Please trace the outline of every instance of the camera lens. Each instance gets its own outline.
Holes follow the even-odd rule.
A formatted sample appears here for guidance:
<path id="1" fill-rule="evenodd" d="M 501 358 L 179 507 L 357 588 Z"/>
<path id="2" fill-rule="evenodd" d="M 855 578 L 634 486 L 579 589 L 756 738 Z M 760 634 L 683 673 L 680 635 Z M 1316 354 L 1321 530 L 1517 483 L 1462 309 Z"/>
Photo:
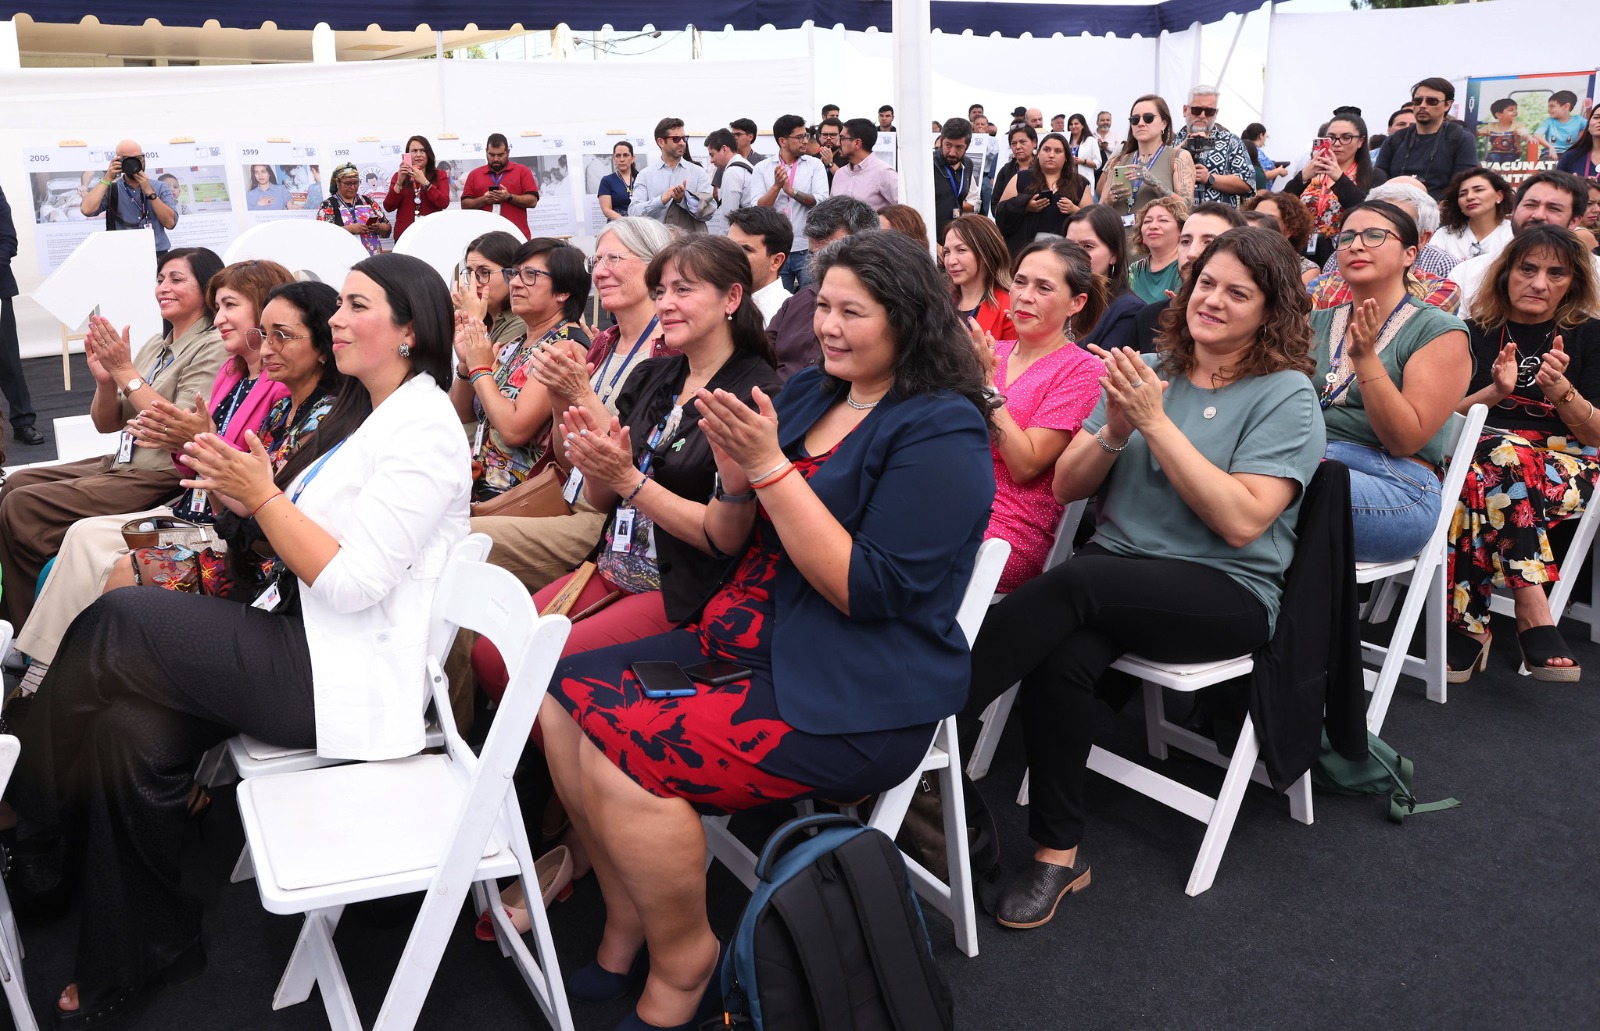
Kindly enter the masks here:
<path id="1" fill-rule="evenodd" d="M 136 175 L 143 171 L 143 163 L 141 157 L 137 156 L 130 156 L 121 159 L 121 167 L 123 175 Z"/>

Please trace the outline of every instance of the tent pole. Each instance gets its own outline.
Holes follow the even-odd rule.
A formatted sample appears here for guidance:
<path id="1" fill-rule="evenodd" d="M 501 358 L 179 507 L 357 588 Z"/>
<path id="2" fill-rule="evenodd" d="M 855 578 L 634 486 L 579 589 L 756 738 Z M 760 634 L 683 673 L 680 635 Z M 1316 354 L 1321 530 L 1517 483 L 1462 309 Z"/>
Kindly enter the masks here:
<path id="1" fill-rule="evenodd" d="M 931 8 L 929 0 L 893 0 L 892 17 L 895 92 L 893 102 L 899 134 L 898 161 L 901 183 L 901 201 L 916 208 L 930 228 L 936 224 L 933 208 L 933 162 L 928 141 L 932 115 L 931 89 L 932 43 Z"/>
<path id="2" fill-rule="evenodd" d="M 1217 78 L 1216 84 L 1219 90 L 1224 88 L 1224 81 L 1234 53 L 1246 22 L 1251 12 L 1246 11 L 1241 14 L 1240 19 Z"/>
<path id="3" fill-rule="evenodd" d="M 327 22 L 321 22 L 313 29 L 312 42 L 312 63 L 317 64 L 337 64 L 336 35 Z"/>

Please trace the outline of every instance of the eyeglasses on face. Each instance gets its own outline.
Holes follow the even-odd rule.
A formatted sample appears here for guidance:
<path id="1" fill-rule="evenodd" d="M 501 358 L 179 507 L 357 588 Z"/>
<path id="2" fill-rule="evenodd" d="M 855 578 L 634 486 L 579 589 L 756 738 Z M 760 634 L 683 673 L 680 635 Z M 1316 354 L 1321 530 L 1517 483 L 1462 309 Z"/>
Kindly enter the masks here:
<path id="1" fill-rule="evenodd" d="M 1348 230 L 1341 231 L 1334 239 L 1335 250 L 1345 250 L 1351 246 L 1359 236 L 1366 248 L 1376 248 L 1384 244 L 1387 239 L 1391 237 L 1398 239 L 1398 235 L 1391 230 L 1378 227 L 1371 227 L 1360 231 Z"/>
<path id="2" fill-rule="evenodd" d="M 1443 97 L 1423 96 L 1412 96 L 1412 104 L 1432 107 L 1441 106 L 1447 103 Z"/>
<path id="3" fill-rule="evenodd" d="M 490 282 L 497 272 L 503 272 L 506 271 L 497 267 L 485 266 L 478 266 L 476 267 L 469 267 L 467 270 L 479 284 L 485 284 Z"/>
<path id="4" fill-rule="evenodd" d="M 545 270 L 529 267 L 502 269 L 501 273 L 508 285 L 520 279 L 523 284 L 529 287 L 535 287 L 541 277 L 546 278 L 551 278 L 551 273 Z"/>
<path id="5" fill-rule="evenodd" d="M 614 271 L 618 264 L 630 259 L 631 255 L 613 253 L 604 255 L 598 255 L 588 258 L 585 263 L 586 270 L 592 275 L 602 266 Z"/>
<path id="6" fill-rule="evenodd" d="M 310 339 L 309 335 L 290 335 L 278 329 L 267 334 L 258 328 L 251 328 L 245 332 L 245 341 L 249 349 L 258 352 L 266 340 L 270 337 L 275 347 L 281 349 L 290 341 L 297 340 Z"/>
<path id="7" fill-rule="evenodd" d="M 808 139 L 809 135 L 806 131 L 801 130 L 786 137 L 789 142 L 802 143 Z"/>
<path id="8" fill-rule="evenodd" d="M 1346 133 L 1340 134 L 1330 134 L 1327 138 L 1331 141 L 1337 144 L 1349 144 L 1359 141 L 1362 137 L 1358 134 Z"/>
<path id="9" fill-rule="evenodd" d="M 1136 126 L 1140 124 L 1150 124 L 1156 121 L 1159 116 L 1156 113 L 1150 112 L 1131 114 L 1128 119 L 1130 126 Z"/>
<path id="10" fill-rule="evenodd" d="M 1218 112 L 1218 108 L 1205 106 L 1190 106 L 1188 109 L 1191 114 L 1201 117 L 1212 117 L 1216 116 Z"/>

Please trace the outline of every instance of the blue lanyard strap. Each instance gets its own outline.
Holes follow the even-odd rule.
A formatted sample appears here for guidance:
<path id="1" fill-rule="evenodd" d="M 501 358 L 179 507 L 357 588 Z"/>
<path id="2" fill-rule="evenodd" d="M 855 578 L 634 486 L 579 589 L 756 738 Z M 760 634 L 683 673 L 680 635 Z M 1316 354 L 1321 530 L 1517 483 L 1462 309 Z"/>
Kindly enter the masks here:
<path id="1" fill-rule="evenodd" d="M 1356 373 L 1353 368 L 1351 374 L 1335 385 L 1337 378 L 1337 370 L 1342 359 L 1349 330 L 1348 322 L 1330 359 L 1329 370 L 1320 400 L 1320 407 L 1326 410 L 1356 382 Z M 1392 320 L 1406 308 L 1410 299 L 1408 294 L 1386 318 L 1374 340 L 1375 347 L 1381 342 Z M 1350 318 L 1354 319 L 1356 312 L 1352 302 Z"/>
<path id="2" fill-rule="evenodd" d="M 618 381 L 629 367 L 637 353 L 656 328 L 658 320 L 654 315 L 650 322 L 638 339 L 623 362 L 616 370 L 606 387 L 607 397 L 614 391 Z M 604 382 L 605 375 L 621 347 L 614 347 L 599 371 L 596 383 Z"/>
<path id="3" fill-rule="evenodd" d="M 304 491 L 317 476 L 323 467 L 342 445 L 345 441 L 341 440 L 315 463 L 307 474 L 301 481 L 290 499 L 291 503 L 297 503 L 299 498 Z"/>
<path id="4" fill-rule="evenodd" d="M 168 346 L 163 348 L 148 375 L 144 377 L 146 385 L 150 385 L 163 371 L 175 361 L 175 352 Z"/>
<path id="5" fill-rule="evenodd" d="M 659 452 L 658 447 L 668 435 L 674 434 L 681 420 L 683 412 L 679 396 L 673 396 L 672 407 L 659 421 L 648 438 L 638 466 L 641 475 L 648 476 Z"/>
<path id="6" fill-rule="evenodd" d="M 951 173 L 949 164 L 942 165 L 942 171 L 952 187 L 955 201 L 958 205 L 962 202 L 967 182 L 967 176 L 964 163 L 961 167 L 961 176 L 959 180 Z"/>
<path id="7" fill-rule="evenodd" d="M 217 422 L 218 432 L 225 432 L 243 402 L 253 390 L 256 380 L 241 380 L 234 390 L 230 391 L 232 399 L 226 412 Z"/>

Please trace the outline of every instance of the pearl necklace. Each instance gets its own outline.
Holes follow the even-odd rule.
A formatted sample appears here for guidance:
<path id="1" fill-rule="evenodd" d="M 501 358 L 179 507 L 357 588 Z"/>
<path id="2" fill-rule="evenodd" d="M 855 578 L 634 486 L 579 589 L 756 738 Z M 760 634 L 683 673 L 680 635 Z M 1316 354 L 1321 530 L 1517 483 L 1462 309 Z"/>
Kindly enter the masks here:
<path id="1" fill-rule="evenodd" d="M 852 395 L 847 392 L 846 403 L 852 408 L 859 411 L 867 411 L 873 409 L 880 403 L 882 399 L 868 403 L 857 402 Z"/>

